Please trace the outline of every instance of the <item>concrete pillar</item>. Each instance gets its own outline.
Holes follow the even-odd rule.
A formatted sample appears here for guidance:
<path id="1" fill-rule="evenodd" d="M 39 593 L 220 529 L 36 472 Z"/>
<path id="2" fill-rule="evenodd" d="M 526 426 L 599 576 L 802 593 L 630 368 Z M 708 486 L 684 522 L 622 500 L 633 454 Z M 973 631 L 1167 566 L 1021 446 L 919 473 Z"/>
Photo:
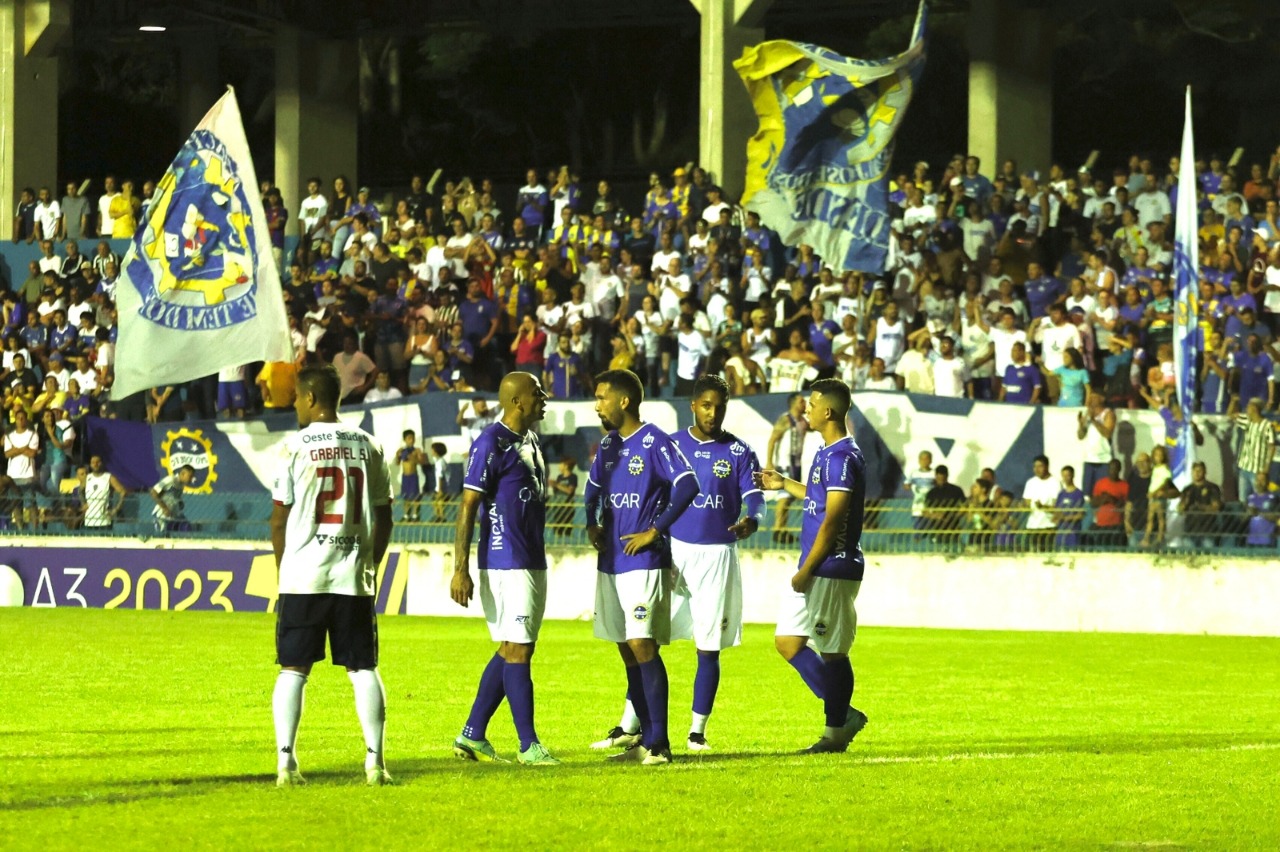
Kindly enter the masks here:
<path id="1" fill-rule="evenodd" d="M 335 41 L 318 39 L 302 34 L 296 27 L 280 27 L 276 37 L 276 115 L 274 179 L 290 212 L 290 234 L 297 233 L 293 227 L 299 202 L 306 195 L 306 179 L 314 174 L 322 178 L 326 194 L 330 191 L 334 177 L 342 173 L 348 178 L 353 192 L 358 185 L 357 165 L 358 95 L 357 75 L 351 72 L 357 67 L 357 44 L 353 41 Z"/>
<path id="2" fill-rule="evenodd" d="M 746 143 L 758 126 L 754 109 L 732 63 L 741 56 L 744 48 L 763 41 L 764 32 L 759 23 L 772 0 L 690 0 L 701 16 L 700 58 L 701 62 L 699 164 L 710 172 L 714 181 L 723 187 L 728 197 L 736 199 L 741 195 L 744 186 Z"/>
<path id="3" fill-rule="evenodd" d="M 58 61 L 56 51 L 69 26 L 70 16 L 68 0 L 10 0 L 0 3 L 0 238 L 10 239 L 19 190 L 27 186 L 37 189 L 42 185 L 48 185 L 56 197 L 60 197 L 58 167 Z"/>
<path id="4" fill-rule="evenodd" d="M 184 139 L 214 104 L 225 92 L 225 80 L 220 70 L 217 40 L 206 36 L 202 38 L 192 37 L 184 40 L 179 51 L 179 75 L 180 83 L 178 128 Z"/>
<path id="5" fill-rule="evenodd" d="M 971 0 L 969 18 L 969 103 L 968 152 L 982 158 L 981 172 L 991 177 L 998 172 L 1002 160 L 1016 159 L 1020 170 L 1037 169 L 1046 171 L 1052 156 L 1052 86 L 1051 69 L 1054 34 L 1051 20 L 1043 9 L 1024 8 L 1019 0 Z"/>

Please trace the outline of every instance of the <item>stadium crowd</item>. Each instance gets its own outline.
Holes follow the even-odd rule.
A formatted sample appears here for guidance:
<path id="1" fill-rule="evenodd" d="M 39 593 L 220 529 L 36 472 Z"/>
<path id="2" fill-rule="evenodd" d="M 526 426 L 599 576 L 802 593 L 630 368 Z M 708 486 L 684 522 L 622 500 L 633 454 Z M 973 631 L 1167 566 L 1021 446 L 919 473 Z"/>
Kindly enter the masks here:
<path id="1" fill-rule="evenodd" d="M 107 178 L 96 202 L 73 182 L 59 202 L 47 188 L 22 190 L 14 238 L 42 246 L 24 281 L 4 293 L 3 381 L 7 426 L 23 416 L 47 430 L 90 413 L 155 422 L 221 416 L 292 406 L 293 376 L 303 362 L 331 362 L 342 375 L 344 402 L 385 400 L 413 394 L 490 391 L 504 372 L 518 368 L 540 375 L 554 399 L 585 398 L 598 371 L 627 367 L 641 375 L 651 396 L 685 395 L 699 374 L 719 373 L 737 395 L 799 390 L 818 378 L 837 376 L 855 390 L 900 390 L 939 396 L 1085 408 L 1151 407 L 1162 411 L 1171 430 L 1185 417 L 1173 396 L 1173 209 L 1180 190 L 1176 157 L 1163 171 L 1141 154 L 1108 173 L 1020 170 L 1012 160 L 986 175 L 977 157 L 957 155 L 940 170 L 923 161 L 891 183 L 893 231 L 885 270 L 879 274 L 834 271 L 807 245 L 790 247 L 692 165 L 651 176 L 644 197 L 623 201 L 605 179 L 590 186 L 568 166 L 542 174 L 532 168 L 514 196 L 499 195 L 492 181 L 412 179 L 404 190 L 375 197 L 343 177 L 312 180 L 292 219 L 279 190 L 264 181 L 261 191 L 299 363 L 247 365 L 177 387 L 163 387 L 108 405 L 116 329 L 114 299 L 121 263 L 104 239 L 90 257 L 79 253 L 77 239 L 130 236 L 146 214 L 155 186 Z M 1198 411 L 1238 415 L 1242 440 L 1238 493 L 1246 501 L 1269 463 L 1280 309 L 1280 214 L 1277 207 L 1280 152 L 1242 178 L 1216 155 L 1196 164 L 1200 259 Z M 299 238 L 286 256 L 287 235 Z"/>

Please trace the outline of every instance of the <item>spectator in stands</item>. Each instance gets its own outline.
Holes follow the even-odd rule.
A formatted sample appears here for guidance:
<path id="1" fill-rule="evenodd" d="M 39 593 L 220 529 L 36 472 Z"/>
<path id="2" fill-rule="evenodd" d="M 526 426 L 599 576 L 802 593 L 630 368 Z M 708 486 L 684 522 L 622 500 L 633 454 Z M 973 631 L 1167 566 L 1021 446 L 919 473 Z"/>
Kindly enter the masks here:
<path id="1" fill-rule="evenodd" d="M 1255 477 L 1253 488 L 1246 501 L 1248 513 L 1246 546 L 1253 548 L 1262 548 L 1275 549 L 1277 536 L 1277 525 L 1280 520 L 1280 516 L 1277 512 L 1277 497 L 1266 474 L 1259 472 Z"/>
<path id="2" fill-rule="evenodd" d="M 926 511 L 927 497 L 932 488 L 938 483 L 933 466 L 932 452 L 926 450 L 919 453 L 917 469 L 906 473 L 902 489 L 911 495 L 911 511 L 914 528 L 919 529 L 927 529 L 929 525 Z"/>
<path id="3" fill-rule="evenodd" d="M 1082 478 L 1082 487 L 1086 494 L 1092 496 L 1095 490 L 1095 486 L 1109 469 L 1113 457 L 1112 440 L 1116 424 L 1115 412 L 1106 406 L 1106 401 L 1102 394 L 1090 390 L 1086 399 L 1086 410 L 1078 414 L 1077 438 L 1084 443 L 1084 462 Z"/>
<path id="4" fill-rule="evenodd" d="M 358 350 L 358 336 L 354 333 L 347 333 L 342 340 L 343 350 L 335 355 L 332 362 L 341 380 L 342 404 L 359 403 L 374 385 L 378 371 L 376 364 L 364 353 Z"/>
<path id="5" fill-rule="evenodd" d="M 1056 522 L 1053 514 L 1061 488 L 1059 481 L 1053 478 L 1049 471 L 1049 459 L 1043 455 L 1037 455 L 1033 461 L 1033 475 L 1024 486 L 1022 496 L 1023 503 L 1028 511 L 1026 523 L 1027 538 L 1026 548 L 1035 552 L 1044 552 L 1051 549 Z"/>
<path id="6" fill-rule="evenodd" d="M 171 474 L 160 479 L 148 492 L 155 503 L 152 514 L 157 535 L 190 530 L 192 526 L 185 516 L 183 494 L 195 479 L 195 468 L 186 463 Z"/>
<path id="7" fill-rule="evenodd" d="M 491 409 L 485 399 L 481 397 L 475 397 L 471 403 L 462 405 L 456 417 L 456 423 L 462 429 L 462 434 L 470 443 L 474 443 L 484 429 L 495 422 L 500 414 L 500 409 Z"/>
<path id="8" fill-rule="evenodd" d="M 1253 491 L 1253 486 L 1258 474 L 1269 475 L 1275 449 L 1275 428 L 1273 423 L 1263 417 L 1263 400 L 1254 397 L 1247 404 L 1245 414 L 1236 416 L 1236 426 L 1243 435 L 1237 457 L 1238 483 L 1238 497 L 1244 502 Z"/>
<path id="9" fill-rule="evenodd" d="M 1192 465 L 1192 481 L 1183 489 L 1179 502 L 1179 511 L 1185 518 L 1185 533 L 1190 539 L 1193 547 L 1207 549 L 1219 545 L 1219 516 L 1224 506 L 1220 487 L 1206 478 L 1206 467 L 1204 462 L 1198 461 Z"/>
<path id="10" fill-rule="evenodd" d="M 1168 500 L 1180 495 L 1172 480 L 1168 449 L 1163 445 L 1158 444 L 1153 449 L 1151 455 L 1151 469 L 1147 495 L 1147 511 L 1145 533 L 1140 543 L 1140 547 L 1162 547 L 1166 539 Z"/>
<path id="11" fill-rule="evenodd" d="M 1000 390 L 999 400 L 1024 404 L 1040 404 L 1043 388 L 1043 382 L 1039 368 L 1028 362 L 1026 344 L 1020 341 L 1013 344 L 1011 363 L 1006 368 Z"/>
<path id="12" fill-rule="evenodd" d="M 1130 491 L 1129 483 L 1121 477 L 1122 463 L 1114 458 L 1108 462 L 1107 473 L 1094 484 L 1090 494 L 1090 501 L 1095 510 L 1089 538 L 1092 545 L 1110 549 L 1124 549 L 1128 543 L 1126 528 L 1128 524 L 1128 503 Z"/>
<path id="13" fill-rule="evenodd" d="M 572 351 L 570 335 L 561 335 L 557 342 L 557 349 L 546 360 L 545 370 L 542 374 L 543 385 L 549 397 L 564 400 L 584 399 L 587 390 L 585 382 L 587 374 L 582 356 Z"/>
<path id="14" fill-rule="evenodd" d="M 958 542 L 957 536 L 964 523 L 966 497 L 962 489 L 949 481 L 949 471 L 946 465 L 938 465 L 934 470 L 933 486 L 927 490 L 924 500 L 924 514 L 925 528 L 939 534 L 933 539 L 941 544 L 954 544 Z"/>
<path id="15" fill-rule="evenodd" d="M 1075 469 L 1071 466 L 1064 466 L 1061 471 L 1060 488 L 1055 503 L 1058 532 L 1055 541 L 1055 546 L 1059 549 L 1070 549 L 1078 547 L 1081 543 L 1081 534 L 1085 513 L 1084 507 L 1086 499 L 1084 492 L 1075 485 Z"/>

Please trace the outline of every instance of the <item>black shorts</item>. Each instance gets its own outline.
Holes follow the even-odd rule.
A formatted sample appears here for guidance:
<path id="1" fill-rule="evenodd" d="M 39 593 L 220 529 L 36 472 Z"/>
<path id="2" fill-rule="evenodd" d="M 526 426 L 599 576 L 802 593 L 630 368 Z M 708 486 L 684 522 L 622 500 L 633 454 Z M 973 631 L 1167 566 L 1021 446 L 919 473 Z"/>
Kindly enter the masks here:
<path id="1" fill-rule="evenodd" d="M 284 667 L 302 668 L 325 659 L 325 641 L 327 635 L 333 664 L 355 670 L 376 668 L 378 661 L 378 640 L 374 597 L 324 593 L 320 594 L 280 594 L 277 604 L 277 626 L 276 637 L 277 663 Z"/>

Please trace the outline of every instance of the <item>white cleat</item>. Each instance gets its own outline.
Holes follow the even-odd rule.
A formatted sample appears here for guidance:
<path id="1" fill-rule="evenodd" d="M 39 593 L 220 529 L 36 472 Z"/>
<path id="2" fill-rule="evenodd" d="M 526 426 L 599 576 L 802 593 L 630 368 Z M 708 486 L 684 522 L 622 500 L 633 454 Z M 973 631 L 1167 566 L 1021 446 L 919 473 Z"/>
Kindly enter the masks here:
<path id="1" fill-rule="evenodd" d="M 704 752 L 712 750 L 710 746 L 707 742 L 704 734 L 691 733 L 688 735 L 687 744 L 688 751 L 702 751 Z"/>
<path id="2" fill-rule="evenodd" d="M 372 787 L 388 786 L 393 783 L 390 775 L 384 767 L 374 767 L 365 769 L 366 785 Z"/>
<path id="3" fill-rule="evenodd" d="M 618 748 L 628 749 L 641 743 L 642 736 L 639 732 L 635 733 L 629 733 L 619 726 L 615 726 L 602 740 L 592 743 L 590 747 L 595 750 Z"/>
<path id="4" fill-rule="evenodd" d="M 276 782 L 277 788 L 296 787 L 305 786 L 307 783 L 299 771 L 295 770 L 282 769 L 278 771 Z"/>
<path id="5" fill-rule="evenodd" d="M 642 745 L 637 744 L 625 748 L 624 750 L 616 754 L 608 756 L 606 760 L 619 763 L 626 762 L 646 762 L 651 753 Z"/>

